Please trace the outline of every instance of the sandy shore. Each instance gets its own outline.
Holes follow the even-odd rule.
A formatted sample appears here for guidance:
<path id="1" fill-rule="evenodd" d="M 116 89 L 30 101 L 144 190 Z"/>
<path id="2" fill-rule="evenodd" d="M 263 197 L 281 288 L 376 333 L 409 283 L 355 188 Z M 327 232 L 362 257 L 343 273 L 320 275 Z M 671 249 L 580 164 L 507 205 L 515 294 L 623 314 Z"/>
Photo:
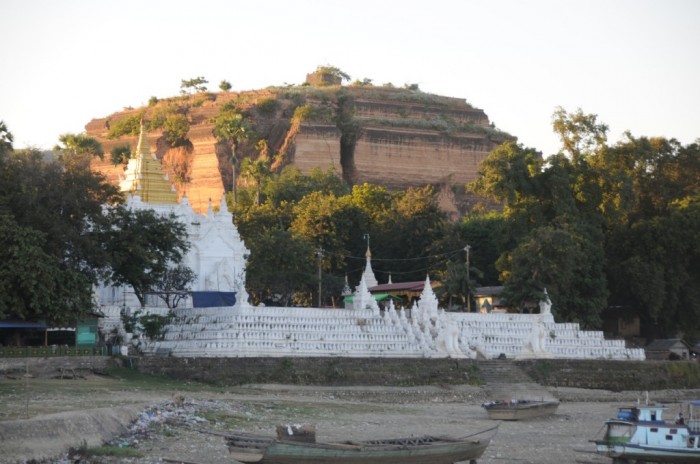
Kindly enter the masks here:
<path id="1" fill-rule="evenodd" d="M 160 391 L 101 387 L 102 378 L 66 381 L 57 379 L 62 388 L 52 387 L 50 383 L 25 398 L 21 380 L 10 380 L 17 388 L 0 397 L 3 421 L 8 422 L 28 414 L 35 421 L 40 421 L 43 413 L 81 414 L 87 410 L 99 408 L 129 408 L 143 412 L 136 424 L 125 423 L 124 435 L 112 441 L 138 450 L 144 456 L 137 458 L 105 458 L 77 461 L 107 463 L 148 463 L 173 462 L 208 464 L 232 464 L 222 433 L 233 430 L 273 435 L 276 424 L 315 424 L 319 441 L 417 436 L 426 434 L 462 436 L 493 426 L 480 404 L 487 399 L 483 389 L 473 386 L 427 387 L 307 387 L 276 385 L 254 385 L 224 389 L 181 391 L 165 388 Z M 555 415 L 522 422 L 501 422 L 498 432 L 479 463 L 605 463 L 611 461 L 592 454 L 593 446 L 589 441 L 599 433 L 604 420 L 614 415 L 617 407 L 645 398 L 644 392 L 614 392 L 574 389 L 550 389 L 562 402 Z M 649 393 L 652 399 L 669 402 L 700 397 L 697 391 L 675 390 Z M 9 456 L 0 452 L 0 462 L 26 462 L 33 456 Z M 38 433 L 24 439 L 41 443 L 44 438 Z M 51 459 L 47 462 L 75 462 L 65 459 Z M 678 406 L 671 405 L 674 416 Z M 179 400 L 179 407 L 172 402 L 174 398 Z"/>

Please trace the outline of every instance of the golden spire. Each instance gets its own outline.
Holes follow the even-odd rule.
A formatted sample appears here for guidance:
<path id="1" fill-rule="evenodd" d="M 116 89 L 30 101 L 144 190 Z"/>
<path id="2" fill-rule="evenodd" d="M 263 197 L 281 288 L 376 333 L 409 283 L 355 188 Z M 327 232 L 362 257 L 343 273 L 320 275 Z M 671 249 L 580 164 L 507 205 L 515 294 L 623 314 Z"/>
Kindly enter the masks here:
<path id="1" fill-rule="evenodd" d="M 125 178 L 120 184 L 121 191 L 140 196 L 142 201 L 146 203 L 171 204 L 177 204 L 178 200 L 176 192 L 172 188 L 167 178 L 163 174 L 160 161 L 151 154 L 142 118 L 139 138 L 136 150 L 130 158 L 125 174 Z"/>

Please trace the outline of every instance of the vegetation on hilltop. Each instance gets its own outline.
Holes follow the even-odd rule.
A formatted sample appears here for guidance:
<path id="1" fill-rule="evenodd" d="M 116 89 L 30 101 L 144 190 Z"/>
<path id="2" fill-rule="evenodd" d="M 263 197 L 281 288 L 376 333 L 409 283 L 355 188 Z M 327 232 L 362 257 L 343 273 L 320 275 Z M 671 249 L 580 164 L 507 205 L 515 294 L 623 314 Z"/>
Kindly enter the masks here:
<path id="1" fill-rule="evenodd" d="M 406 85 L 403 89 L 392 86 L 373 86 L 370 78 L 343 85 L 351 77 L 334 66 L 319 66 L 315 72 L 308 74 L 305 84 L 270 87 L 259 91 L 230 92 L 230 83 L 223 81 L 222 93 L 209 93 L 204 85 L 208 82 L 204 77 L 182 80 L 182 96 L 157 100 L 152 98 L 146 107 L 110 116 L 106 122 L 108 139 L 138 135 L 141 120 L 145 122 L 148 131 L 162 131 L 161 141 L 169 147 L 192 149 L 189 132 L 192 127 L 204 124 L 213 126 L 211 130 L 219 142 L 217 154 L 234 162 L 232 177 L 236 177 L 243 159 L 256 160 L 259 155 L 257 147 L 261 140 L 266 144 L 272 170 L 277 171 L 293 161 L 293 139 L 302 124 L 334 125 L 340 130 L 343 153 L 351 153 L 359 130 L 364 126 L 413 129 L 438 131 L 448 136 L 458 136 L 462 134 L 481 134 L 494 143 L 500 143 L 514 137 L 495 128 L 472 121 L 460 120 L 459 113 L 472 108 L 462 100 L 439 96 L 421 92 L 416 85 Z M 357 117 L 354 103 L 359 100 L 396 105 L 413 104 L 419 111 L 402 110 L 399 114 L 379 118 Z M 231 137 L 223 126 L 230 126 L 234 118 L 246 126 L 246 137 Z M 206 110 L 202 112 L 198 109 L 206 104 Z"/>

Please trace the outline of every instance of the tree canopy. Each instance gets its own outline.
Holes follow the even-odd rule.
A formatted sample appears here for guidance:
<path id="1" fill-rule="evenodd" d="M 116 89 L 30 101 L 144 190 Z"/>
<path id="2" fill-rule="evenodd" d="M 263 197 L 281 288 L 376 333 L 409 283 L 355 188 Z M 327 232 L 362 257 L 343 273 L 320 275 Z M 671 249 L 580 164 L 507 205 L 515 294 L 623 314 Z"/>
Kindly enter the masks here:
<path id="1" fill-rule="evenodd" d="M 0 239 L 3 244 L 0 254 L 0 318 L 45 319 L 51 323 L 68 323 L 93 311 L 93 286 L 108 280 L 133 284 L 136 289 L 145 289 L 157 281 L 158 273 L 165 264 L 176 263 L 187 247 L 182 225 L 167 218 L 130 210 L 122 207 L 123 197 L 103 176 L 90 170 L 88 164 L 72 162 L 79 156 L 95 156 L 98 147 L 83 136 L 62 136 L 61 160 L 48 162 L 35 150 L 14 151 L 9 134 L 4 140 L 11 142 L 0 145 Z M 125 261 L 131 266 L 139 266 L 140 275 L 126 266 Z"/>
<path id="2" fill-rule="evenodd" d="M 695 296 L 700 290 L 700 273 L 697 265 L 698 207 L 700 200 L 700 146 L 696 143 L 684 146 L 673 139 L 637 137 L 627 133 L 622 141 L 610 146 L 607 141 L 607 126 L 599 122 L 596 115 L 584 114 L 580 109 L 570 114 L 559 107 L 553 117 L 553 128 L 562 141 L 562 149 L 545 160 L 537 151 L 512 142 L 499 146 L 481 164 L 478 179 L 468 186 L 470 190 L 502 205 L 506 224 L 496 265 L 505 288 L 504 294 L 512 304 L 521 305 L 538 300 L 546 287 L 553 301 L 553 311 L 559 320 L 579 322 L 588 327 L 599 327 L 601 312 L 609 306 L 625 306 L 633 309 L 645 324 L 648 336 L 674 336 L 682 329 L 691 338 L 699 336 L 700 324 L 695 317 L 700 309 Z"/>

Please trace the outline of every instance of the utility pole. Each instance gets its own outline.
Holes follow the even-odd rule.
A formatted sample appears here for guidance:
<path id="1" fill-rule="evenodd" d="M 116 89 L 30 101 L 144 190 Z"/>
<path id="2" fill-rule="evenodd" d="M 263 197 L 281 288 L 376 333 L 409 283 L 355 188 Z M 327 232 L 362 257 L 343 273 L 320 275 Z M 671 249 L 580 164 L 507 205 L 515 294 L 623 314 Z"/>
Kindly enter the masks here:
<path id="1" fill-rule="evenodd" d="M 237 177 L 236 168 L 237 160 L 235 150 L 235 141 L 232 145 L 232 159 L 231 157 L 232 165 L 232 188 L 234 199 L 234 206 L 236 207 L 238 206 L 237 189 Z"/>
<path id="2" fill-rule="evenodd" d="M 471 312 L 470 297 L 470 249 L 471 247 L 467 244 L 464 249 L 466 253 L 466 266 L 467 288 L 467 312 Z"/>
<path id="3" fill-rule="evenodd" d="M 322 296 L 322 266 L 323 248 L 319 247 L 317 250 L 318 260 L 318 307 L 321 308 Z"/>

